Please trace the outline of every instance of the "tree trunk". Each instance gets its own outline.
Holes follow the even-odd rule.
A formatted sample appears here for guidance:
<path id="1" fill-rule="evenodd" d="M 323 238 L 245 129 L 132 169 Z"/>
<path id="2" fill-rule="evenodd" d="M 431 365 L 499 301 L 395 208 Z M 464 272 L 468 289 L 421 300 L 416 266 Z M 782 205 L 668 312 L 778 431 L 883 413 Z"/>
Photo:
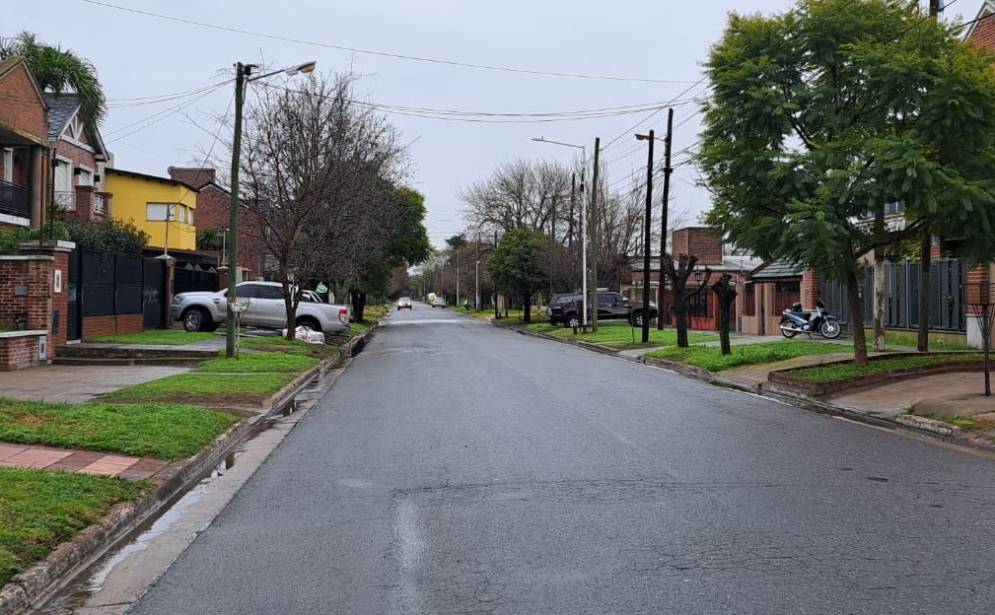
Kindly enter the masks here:
<path id="1" fill-rule="evenodd" d="M 853 337 L 854 359 L 855 363 L 860 366 L 865 366 L 868 362 L 866 339 L 866 335 L 863 324 L 862 313 L 862 307 L 857 278 L 855 272 L 849 271 L 845 280 L 853 330 Z"/>
<path id="2" fill-rule="evenodd" d="M 531 323 L 531 293 L 523 293 L 522 297 L 523 307 L 523 320 L 526 324 Z"/>
<path id="3" fill-rule="evenodd" d="M 726 355 L 731 354 L 730 333 L 730 327 L 731 307 L 738 293 L 729 286 L 730 276 L 724 274 L 717 283 L 713 285 L 712 289 L 719 303 L 719 327 L 721 354 Z"/>
<path id="4" fill-rule="evenodd" d="M 923 233 L 921 239 L 921 245 L 918 299 L 918 332 L 917 349 L 921 352 L 928 352 L 929 315 L 931 252 L 932 242 L 930 233 L 927 228 Z"/>
<path id="5" fill-rule="evenodd" d="M 677 347 L 685 348 L 689 346 L 688 337 L 688 326 L 685 306 L 686 302 L 678 298 L 674 305 L 674 309 L 676 318 L 677 342 Z"/>
<path id="6" fill-rule="evenodd" d="M 296 339 L 296 307 L 293 296 L 291 294 L 289 281 L 285 279 L 281 281 L 284 299 L 287 326 L 285 339 L 290 340 Z"/>
<path id="7" fill-rule="evenodd" d="M 883 250 L 877 247 L 874 252 L 873 282 L 874 336 L 874 347 L 876 351 L 881 352 L 885 350 L 884 316 L 885 306 L 885 266 Z M 876 235 L 881 236 L 884 232 L 884 210 L 880 206 L 875 213 L 874 229 Z"/>
<path id="8" fill-rule="evenodd" d="M 364 312 L 367 298 L 366 293 L 351 292 L 352 300 L 353 316 L 354 322 L 362 322 L 364 319 Z"/>

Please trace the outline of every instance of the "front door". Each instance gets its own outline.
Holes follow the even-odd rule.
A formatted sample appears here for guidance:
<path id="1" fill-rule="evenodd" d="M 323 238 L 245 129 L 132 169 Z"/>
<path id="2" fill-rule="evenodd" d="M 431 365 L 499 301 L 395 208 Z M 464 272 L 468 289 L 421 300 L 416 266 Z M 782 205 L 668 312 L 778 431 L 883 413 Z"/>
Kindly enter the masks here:
<path id="1" fill-rule="evenodd" d="M 57 160 L 55 165 L 53 183 L 54 181 L 54 201 L 56 205 L 65 210 L 75 210 L 75 205 L 72 184 L 72 165 L 61 160 Z"/>
<path id="2" fill-rule="evenodd" d="M 155 259 L 145 258 L 143 262 L 142 302 L 143 322 L 144 328 L 158 328 L 162 326 L 164 313 L 162 301 L 165 276 L 163 263 Z"/>

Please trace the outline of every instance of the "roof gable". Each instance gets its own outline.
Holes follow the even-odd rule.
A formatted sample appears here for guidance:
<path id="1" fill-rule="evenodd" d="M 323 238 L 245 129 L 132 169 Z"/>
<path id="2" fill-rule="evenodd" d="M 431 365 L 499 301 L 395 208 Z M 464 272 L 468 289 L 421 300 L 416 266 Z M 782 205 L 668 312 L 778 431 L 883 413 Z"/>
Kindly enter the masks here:
<path id="1" fill-rule="evenodd" d="M 970 25 L 963 34 L 964 39 L 968 40 L 972 38 L 980 24 L 995 19 L 987 16 L 995 14 L 995 1 L 991 0 L 985 0 L 982 4 L 977 15 L 970 23 Z"/>
<path id="2" fill-rule="evenodd" d="M 23 57 L 19 56 L 10 56 L 0 62 L 0 81 L 17 71 L 21 71 L 29 82 L 36 95 L 38 100 L 43 107 L 47 108 L 47 102 L 43 93 L 34 77 L 28 67 Z"/>
<path id="3" fill-rule="evenodd" d="M 98 156 L 106 157 L 107 153 L 102 139 L 96 127 L 84 121 L 80 115 L 81 105 L 78 96 L 73 93 L 49 94 L 44 95 L 49 107 L 48 116 L 49 125 L 48 136 L 50 141 L 57 141 L 61 139 L 90 146 Z"/>

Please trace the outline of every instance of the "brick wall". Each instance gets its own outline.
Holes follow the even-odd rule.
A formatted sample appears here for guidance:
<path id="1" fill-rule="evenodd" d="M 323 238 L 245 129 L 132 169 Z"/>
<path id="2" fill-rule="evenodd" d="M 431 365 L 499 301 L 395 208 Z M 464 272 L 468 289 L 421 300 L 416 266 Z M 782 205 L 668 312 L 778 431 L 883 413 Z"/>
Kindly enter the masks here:
<path id="1" fill-rule="evenodd" d="M 41 141 L 47 141 L 47 118 L 43 102 L 39 99 L 37 91 L 33 85 L 25 64 L 22 62 L 0 77 L 0 93 L 4 98 L 4 104 L 0 104 L 0 123 L 15 127 L 20 130 L 29 133 Z"/>
<path id="2" fill-rule="evenodd" d="M 990 18 L 985 18 L 986 15 L 990 15 L 990 11 L 986 10 L 980 17 L 982 18 L 975 27 L 971 35 L 970 40 L 980 45 L 990 51 L 995 52 L 995 21 Z"/>
<path id="3" fill-rule="evenodd" d="M 53 256 L 16 254 L 14 255 L 0 255 L 0 328 L 18 328 L 17 320 L 22 317 L 26 317 L 25 329 L 47 329 L 52 307 L 50 288 L 54 260 Z"/>
<path id="4" fill-rule="evenodd" d="M 251 213 L 244 210 L 240 211 L 238 243 L 238 265 L 250 270 L 246 277 L 263 276 L 266 250 L 257 231 L 260 226 L 253 221 Z M 209 184 L 198 193 L 195 223 L 198 233 L 206 229 L 227 227 L 229 221 L 230 193 Z M 177 172 L 174 168 L 171 173 Z M 182 181 L 179 177 L 173 178 Z"/>
<path id="5" fill-rule="evenodd" d="M 139 332 L 143 331 L 143 314 L 126 314 L 119 315 L 86 316 L 82 318 L 82 337 L 86 339 L 96 337 Z"/>
<path id="6" fill-rule="evenodd" d="M 699 261 L 703 265 L 717 265 L 723 262 L 723 248 L 721 238 L 715 234 L 713 230 L 706 227 L 688 227 L 672 231 L 672 251 L 674 255 L 684 254 L 697 256 Z"/>
<path id="7" fill-rule="evenodd" d="M 16 337 L 0 337 L 0 371 L 11 371 L 34 366 L 43 363 L 39 359 L 39 346 L 41 335 L 23 335 Z"/>
<path id="8" fill-rule="evenodd" d="M 815 308 L 815 301 L 820 298 L 822 275 L 811 269 L 805 269 L 802 274 L 802 279 L 800 287 L 801 293 L 801 302 L 804 308 L 811 310 Z"/>

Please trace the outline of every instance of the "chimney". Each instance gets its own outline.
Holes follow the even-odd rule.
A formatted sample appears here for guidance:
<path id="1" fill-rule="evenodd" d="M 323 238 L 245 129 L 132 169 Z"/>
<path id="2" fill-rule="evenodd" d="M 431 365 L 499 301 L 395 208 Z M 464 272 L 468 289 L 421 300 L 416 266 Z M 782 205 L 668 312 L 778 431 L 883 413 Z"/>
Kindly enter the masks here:
<path id="1" fill-rule="evenodd" d="M 721 238 L 709 227 L 686 227 L 672 231 L 672 251 L 674 256 L 681 254 L 697 256 L 700 264 L 708 266 L 723 264 L 723 247 Z"/>

